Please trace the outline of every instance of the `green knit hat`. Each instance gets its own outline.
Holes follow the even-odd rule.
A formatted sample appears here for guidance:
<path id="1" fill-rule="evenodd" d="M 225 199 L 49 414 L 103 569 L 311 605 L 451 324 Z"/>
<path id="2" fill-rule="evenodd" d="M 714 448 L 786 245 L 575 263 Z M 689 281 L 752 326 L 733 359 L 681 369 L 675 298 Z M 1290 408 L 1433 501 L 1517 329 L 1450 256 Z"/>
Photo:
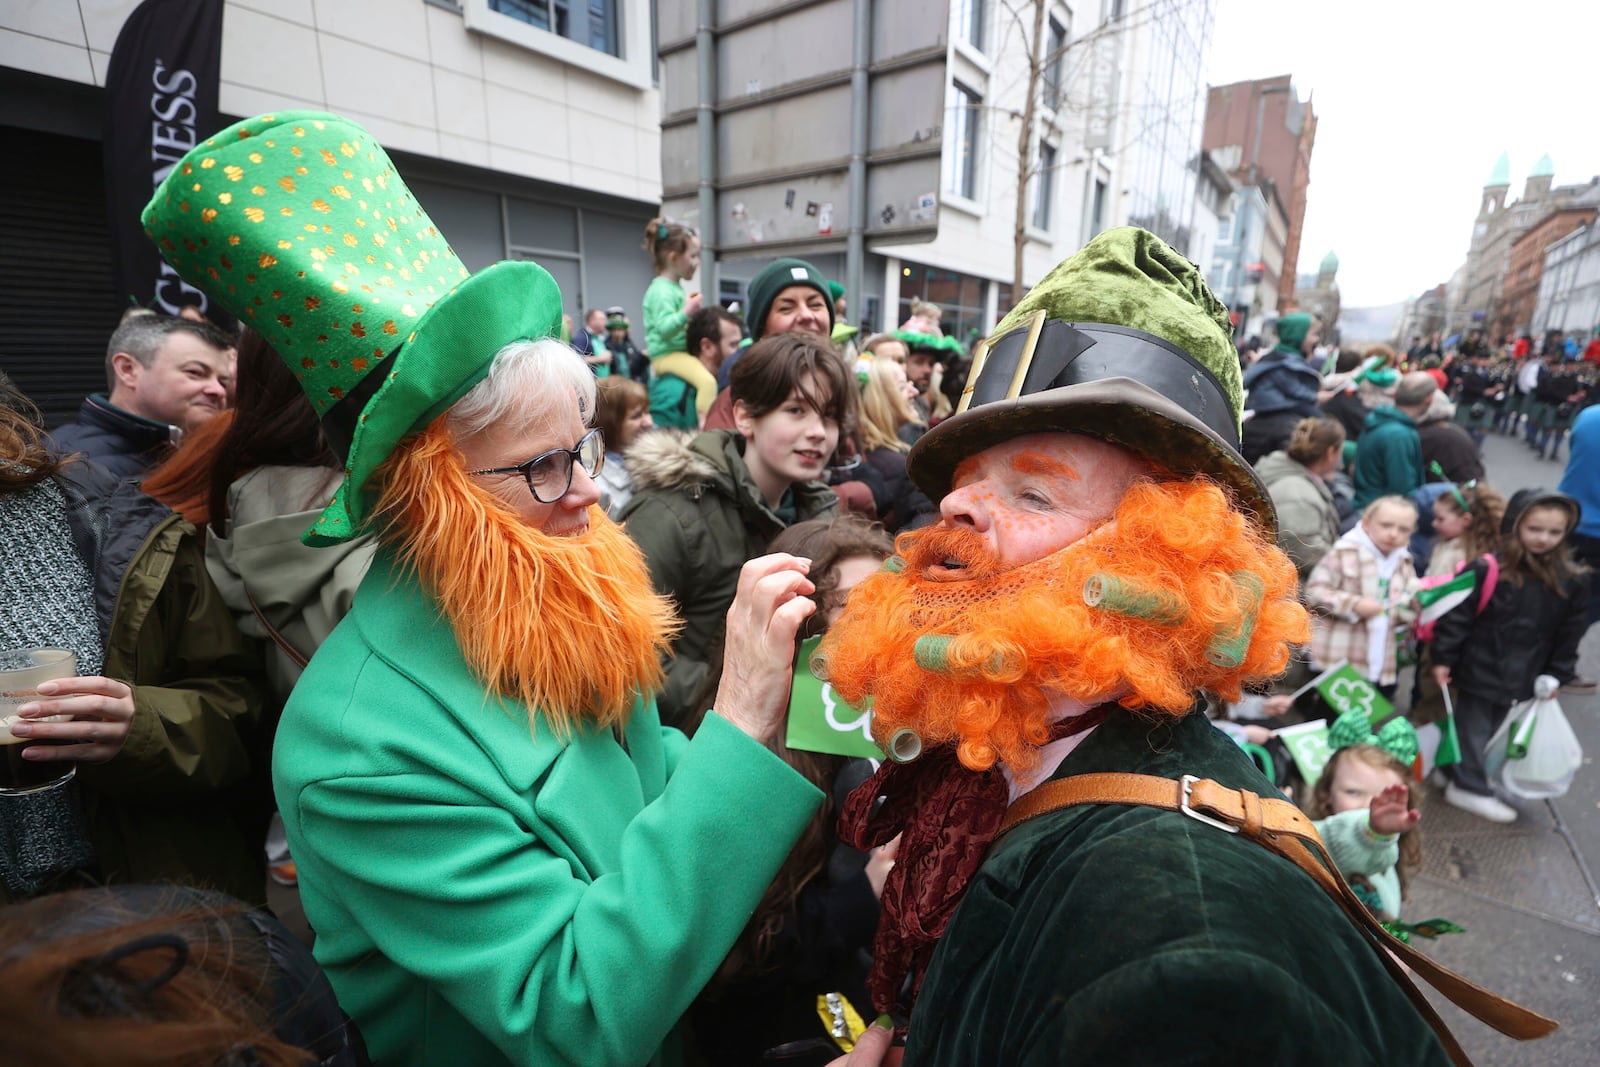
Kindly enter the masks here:
<path id="1" fill-rule="evenodd" d="M 810 263 L 796 258 L 780 258 L 756 274 L 747 287 L 750 307 L 747 323 L 754 340 L 760 340 L 764 333 L 765 322 L 773 302 L 783 290 L 792 286 L 808 286 L 822 294 L 827 304 L 830 333 L 834 322 L 834 301 L 829 289 L 829 281 Z"/>
<path id="2" fill-rule="evenodd" d="M 1298 312 L 1284 315 L 1277 320 L 1275 331 L 1280 343 L 1297 349 L 1302 345 L 1309 332 L 1313 322 L 1313 317 L 1309 313 Z"/>
<path id="3" fill-rule="evenodd" d="M 332 502 L 302 540 L 315 546 L 345 541 L 359 533 L 367 514 L 366 482 L 404 437 L 423 428 L 486 376 L 496 351 L 512 341 L 556 336 L 561 326 L 561 293 L 547 271 L 532 262 L 502 262 L 470 275 L 398 175 L 395 166 L 370 133 L 345 118 L 322 112 L 296 111 L 264 115 L 237 123 L 197 146 L 172 168 L 141 216 L 146 231 L 175 270 L 268 340 L 299 379 L 332 442 L 346 454 L 345 476 Z"/>
<path id="4" fill-rule="evenodd" d="M 1051 271 L 1001 322 L 993 335 L 978 347 L 958 412 L 926 433 L 909 454 L 908 469 L 919 487 L 936 501 L 949 490 L 956 466 L 964 459 L 994 445 L 1028 433 L 1056 431 L 1090 435 L 1139 453 L 1177 476 L 1207 475 L 1229 488 L 1240 505 L 1271 531 L 1276 515 L 1264 487 L 1239 451 L 1242 378 L 1226 310 L 1191 263 L 1148 231 L 1127 226 L 1103 232 Z"/>

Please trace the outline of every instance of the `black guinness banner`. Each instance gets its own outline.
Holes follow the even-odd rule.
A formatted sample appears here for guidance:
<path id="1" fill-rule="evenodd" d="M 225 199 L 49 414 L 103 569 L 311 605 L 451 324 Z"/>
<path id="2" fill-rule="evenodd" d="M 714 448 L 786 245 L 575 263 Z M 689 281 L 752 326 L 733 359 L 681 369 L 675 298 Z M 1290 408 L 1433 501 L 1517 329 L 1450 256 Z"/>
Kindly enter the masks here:
<path id="1" fill-rule="evenodd" d="M 219 309 L 211 310 L 209 297 L 177 277 L 143 232 L 139 216 L 155 190 L 179 159 L 202 139 L 222 127 L 217 115 L 223 0 L 143 0 L 120 30 L 109 63 L 106 88 L 107 114 L 103 144 L 108 221 L 112 238 L 119 298 L 173 315 L 186 305 L 194 305 L 209 316 L 231 322 Z"/>

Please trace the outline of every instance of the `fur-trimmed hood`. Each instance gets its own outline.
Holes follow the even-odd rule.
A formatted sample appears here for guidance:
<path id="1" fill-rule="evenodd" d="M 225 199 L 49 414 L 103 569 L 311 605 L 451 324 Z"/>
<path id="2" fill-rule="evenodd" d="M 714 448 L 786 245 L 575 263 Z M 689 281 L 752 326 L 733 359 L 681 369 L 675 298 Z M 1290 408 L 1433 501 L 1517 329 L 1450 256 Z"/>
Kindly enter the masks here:
<path id="1" fill-rule="evenodd" d="M 674 491 L 696 486 L 706 486 L 715 482 L 731 483 L 731 476 L 722 457 L 694 447 L 698 439 L 710 435 L 698 432 L 669 429 L 658 429 L 643 434 L 636 438 L 625 457 L 625 465 L 632 478 L 635 493 L 647 490 Z"/>

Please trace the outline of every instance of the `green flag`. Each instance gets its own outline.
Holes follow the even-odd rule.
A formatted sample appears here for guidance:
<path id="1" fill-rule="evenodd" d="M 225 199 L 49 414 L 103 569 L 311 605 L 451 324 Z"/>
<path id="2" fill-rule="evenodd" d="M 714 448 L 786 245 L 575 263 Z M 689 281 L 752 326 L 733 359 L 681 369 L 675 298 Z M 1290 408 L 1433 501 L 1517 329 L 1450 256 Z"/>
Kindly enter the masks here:
<path id="1" fill-rule="evenodd" d="M 1308 788 L 1313 787 L 1332 754 L 1328 742 L 1328 721 L 1319 719 L 1278 729 L 1275 733 L 1278 739 L 1285 745 Z"/>
<path id="2" fill-rule="evenodd" d="M 1446 714 L 1439 724 L 1440 740 L 1434 756 L 1434 767 L 1441 767 L 1461 762 L 1461 753 L 1459 739 L 1454 719 L 1453 706 L 1448 687 L 1441 687 L 1444 699 Z"/>
<path id="3" fill-rule="evenodd" d="M 820 642 L 820 637 L 807 640 L 801 646 L 799 662 L 796 668 L 789 707 L 786 744 L 791 749 L 882 760 L 884 753 L 873 741 L 870 732 L 872 717 L 870 707 L 858 710 L 845 703 L 830 685 L 816 678 L 810 668 L 810 660 Z"/>
<path id="4" fill-rule="evenodd" d="M 1339 714 L 1344 714 L 1355 708 L 1360 708 L 1366 712 L 1371 723 L 1377 724 L 1394 714 L 1394 707 L 1377 690 L 1373 683 L 1365 679 L 1346 661 L 1324 672 L 1312 683 L 1324 700 Z"/>

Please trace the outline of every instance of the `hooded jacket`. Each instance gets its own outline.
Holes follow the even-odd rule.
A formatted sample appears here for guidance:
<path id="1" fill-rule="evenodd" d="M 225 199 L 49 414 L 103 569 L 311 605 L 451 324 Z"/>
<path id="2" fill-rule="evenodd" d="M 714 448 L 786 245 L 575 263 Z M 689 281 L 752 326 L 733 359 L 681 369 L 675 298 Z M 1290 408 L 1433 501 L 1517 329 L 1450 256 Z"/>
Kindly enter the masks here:
<path id="1" fill-rule="evenodd" d="M 1302 585 L 1306 581 L 1317 564 L 1339 538 L 1338 515 L 1328 483 L 1281 450 L 1263 457 L 1256 465 L 1257 472 L 1268 490 L 1278 514 L 1278 544 L 1295 563 Z"/>
<path id="2" fill-rule="evenodd" d="M 180 428 L 147 419 L 111 404 L 105 393 L 89 395 L 81 404 L 77 420 L 60 426 L 51 436 L 52 449 L 60 454 L 82 453 L 105 469 L 122 478 L 139 478 L 152 468 L 182 437 Z"/>
<path id="3" fill-rule="evenodd" d="M 1424 482 L 1421 444 L 1415 422 L 1411 416 L 1394 406 L 1377 408 L 1370 413 L 1358 446 L 1354 470 L 1355 507 L 1359 511 L 1376 498 L 1386 495 L 1407 496 Z"/>
<path id="4" fill-rule="evenodd" d="M 1434 393 L 1428 409 L 1416 423 L 1421 447 L 1421 457 L 1426 479 L 1438 478 L 1431 470 L 1436 461 L 1443 472 L 1442 480 L 1457 484 L 1484 477 L 1485 473 L 1478 447 L 1467 430 L 1455 421 L 1456 407 L 1442 391 Z"/>
<path id="5" fill-rule="evenodd" d="M 795 522 L 831 515 L 837 510 L 837 495 L 819 480 L 792 486 L 793 515 L 781 516 L 768 506 L 744 462 L 745 439 L 736 432 L 718 430 L 689 435 L 664 431 L 645 434 L 635 442 L 626 459 L 636 493 L 617 517 L 644 552 L 656 590 L 672 599 L 685 624 L 666 661 L 667 681 L 658 701 L 663 722 L 676 726 L 697 709 L 691 706 L 706 681 L 711 660 L 720 646 L 726 612 L 733 601 L 742 564 L 764 553 L 774 536 Z"/>
<path id="6" fill-rule="evenodd" d="M 1532 576 L 1517 582 L 1503 566 L 1491 597 L 1481 614 L 1477 613 L 1478 597 L 1472 596 L 1436 621 L 1432 652 L 1434 663 L 1450 667 L 1453 684 L 1483 700 L 1505 706 L 1532 696 L 1534 680 L 1541 674 L 1551 674 L 1564 684 L 1576 677 L 1578 645 L 1586 630 L 1591 576 L 1586 573 L 1567 578 L 1559 594 Z M 1518 521 L 1532 506 L 1555 505 L 1572 510 L 1575 524 L 1581 508 L 1573 498 L 1541 488 L 1518 490 L 1508 503 L 1501 528 L 1507 538 L 1514 537 Z M 1471 564 L 1480 586 L 1486 581 L 1487 565 L 1480 559 Z"/>
<path id="7" fill-rule="evenodd" d="M 1256 413 L 1256 417 L 1290 411 L 1304 418 L 1322 414 L 1317 407 L 1317 397 L 1322 378 L 1300 353 L 1280 346 L 1269 352 L 1244 372 L 1243 387 L 1247 394 L 1245 406 Z"/>

